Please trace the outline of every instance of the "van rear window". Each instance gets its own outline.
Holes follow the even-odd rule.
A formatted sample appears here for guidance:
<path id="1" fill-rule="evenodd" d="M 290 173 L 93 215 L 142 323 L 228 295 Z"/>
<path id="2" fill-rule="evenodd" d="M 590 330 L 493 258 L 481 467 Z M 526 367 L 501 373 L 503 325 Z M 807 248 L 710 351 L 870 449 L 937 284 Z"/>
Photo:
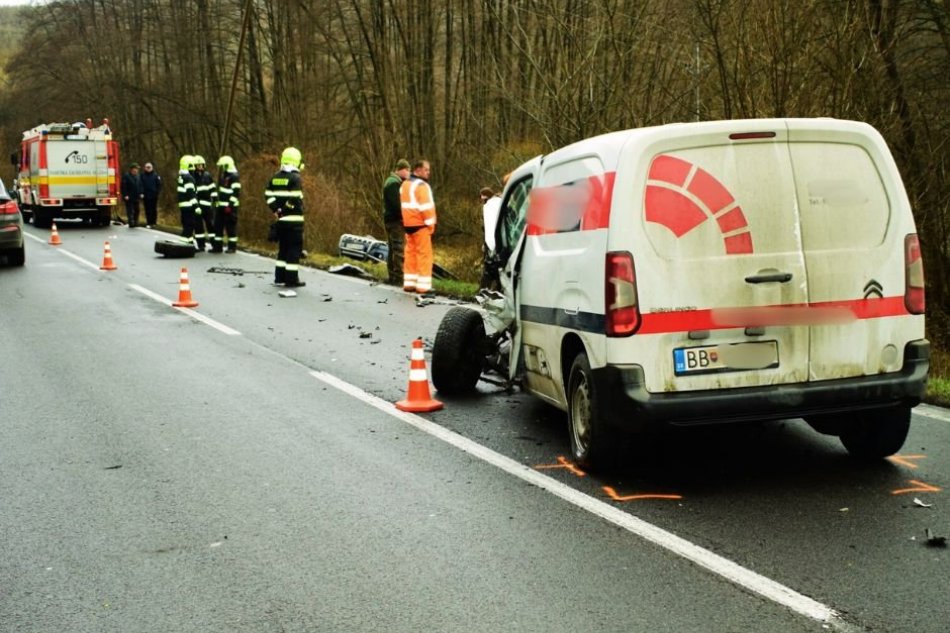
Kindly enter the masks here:
<path id="1" fill-rule="evenodd" d="M 890 207 L 882 180 L 871 158 L 864 149 L 856 145 L 823 143 L 791 143 L 790 150 L 798 184 L 798 197 L 800 201 L 803 245 L 808 250 L 846 250 L 866 248 L 881 244 L 886 234 L 890 215 Z"/>

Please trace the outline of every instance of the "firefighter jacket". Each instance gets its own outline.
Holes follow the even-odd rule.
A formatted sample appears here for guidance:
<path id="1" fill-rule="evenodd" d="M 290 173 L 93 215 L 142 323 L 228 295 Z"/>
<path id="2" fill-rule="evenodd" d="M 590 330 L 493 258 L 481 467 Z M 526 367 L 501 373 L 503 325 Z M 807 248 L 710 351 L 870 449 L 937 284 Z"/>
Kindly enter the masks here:
<path id="1" fill-rule="evenodd" d="M 437 219 L 435 205 L 431 187 L 425 179 L 412 174 L 409 179 L 403 182 L 400 188 L 401 206 L 403 225 L 408 229 L 413 228 L 417 229 L 424 226 L 434 228 Z"/>
<path id="2" fill-rule="evenodd" d="M 385 224 L 396 222 L 400 222 L 402 217 L 400 190 L 403 180 L 396 173 L 391 173 L 384 182 L 383 189 L 383 219 Z"/>
<path id="3" fill-rule="evenodd" d="M 303 201 L 302 180 L 298 169 L 291 166 L 285 165 L 272 176 L 265 191 L 266 204 L 273 212 L 278 214 L 279 222 L 303 222 L 304 205 Z"/>
<path id="4" fill-rule="evenodd" d="M 195 173 L 195 182 L 197 198 L 200 210 L 203 215 L 210 217 L 211 211 L 214 205 L 214 200 L 217 195 L 213 178 L 211 174 L 206 171 L 202 170 Z"/>
<path id="5" fill-rule="evenodd" d="M 191 173 L 185 169 L 179 172 L 177 183 L 177 195 L 179 210 L 197 211 L 198 207 L 198 202 L 195 181 Z"/>
<path id="6" fill-rule="evenodd" d="M 238 172 L 234 171 L 227 171 L 221 173 L 218 180 L 216 204 L 218 208 L 226 209 L 226 212 L 236 213 L 240 205 L 240 201 L 241 185 Z"/>

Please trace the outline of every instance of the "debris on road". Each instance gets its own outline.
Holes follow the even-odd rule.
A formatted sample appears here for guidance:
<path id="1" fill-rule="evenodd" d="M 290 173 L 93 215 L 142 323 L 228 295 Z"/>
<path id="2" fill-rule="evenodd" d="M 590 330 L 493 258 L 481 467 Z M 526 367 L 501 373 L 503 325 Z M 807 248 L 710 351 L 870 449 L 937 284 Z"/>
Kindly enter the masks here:
<path id="1" fill-rule="evenodd" d="M 296 291 L 292 290 L 282 290 L 278 292 L 278 296 L 285 298 L 297 297 L 298 296 Z"/>
<path id="2" fill-rule="evenodd" d="M 925 533 L 926 539 L 925 543 L 928 547 L 945 548 L 947 547 L 947 536 L 936 536 L 929 528 L 925 528 Z"/>
<path id="3" fill-rule="evenodd" d="M 372 338 L 373 334 L 372 332 L 368 331 L 360 331 L 359 334 L 359 338 L 361 339 L 365 339 Z"/>
<path id="4" fill-rule="evenodd" d="M 333 300 L 332 296 L 328 294 L 322 293 L 321 296 L 321 300 L 324 302 L 329 302 Z"/>
<path id="5" fill-rule="evenodd" d="M 270 271 L 247 271 L 241 268 L 213 266 L 206 271 L 210 273 L 229 274 L 237 276 L 242 276 L 246 274 L 269 274 Z"/>
<path id="6" fill-rule="evenodd" d="M 930 508 L 934 505 L 933 504 L 929 504 L 924 502 L 918 498 L 913 498 L 913 502 L 916 506 L 924 508 Z"/>
<path id="7" fill-rule="evenodd" d="M 429 295 L 417 295 L 415 298 L 416 307 L 423 307 L 434 304 L 454 306 L 462 305 L 462 302 L 458 300 L 450 300 L 442 299 Z"/>
<path id="8" fill-rule="evenodd" d="M 347 276 L 352 276 L 366 278 L 371 278 L 371 275 L 360 267 L 349 264 L 340 264 L 342 265 L 331 266 L 327 271 L 333 274 L 337 274 Z"/>

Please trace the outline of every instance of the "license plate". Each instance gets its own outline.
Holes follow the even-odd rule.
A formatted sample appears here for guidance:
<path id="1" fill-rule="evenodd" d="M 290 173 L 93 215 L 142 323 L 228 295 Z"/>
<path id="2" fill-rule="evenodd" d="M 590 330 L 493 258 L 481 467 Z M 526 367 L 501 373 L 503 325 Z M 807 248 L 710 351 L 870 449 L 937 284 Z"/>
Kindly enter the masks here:
<path id="1" fill-rule="evenodd" d="M 675 375 L 680 375 L 773 368 L 779 366 L 777 341 L 761 341 L 761 342 L 703 346 L 673 349 Z"/>

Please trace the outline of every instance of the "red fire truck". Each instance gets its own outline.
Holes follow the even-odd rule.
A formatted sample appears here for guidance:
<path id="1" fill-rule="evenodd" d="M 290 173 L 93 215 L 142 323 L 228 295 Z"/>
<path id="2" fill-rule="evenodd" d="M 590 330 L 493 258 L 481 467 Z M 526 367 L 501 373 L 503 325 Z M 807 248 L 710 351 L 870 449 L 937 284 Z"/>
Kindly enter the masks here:
<path id="1" fill-rule="evenodd" d="M 111 222 L 114 207 L 119 199 L 118 180 L 120 175 L 118 143 L 113 139 L 107 118 L 96 128 L 88 118 L 85 123 L 53 123 L 41 125 L 24 132 L 20 151 L 16 161 L 18 165 L 18 192 L 24 217 L 32 216 L 34 226 L 48 228 L 55 218 L 81 218 L 95 225 L 108 226 Z"/>

